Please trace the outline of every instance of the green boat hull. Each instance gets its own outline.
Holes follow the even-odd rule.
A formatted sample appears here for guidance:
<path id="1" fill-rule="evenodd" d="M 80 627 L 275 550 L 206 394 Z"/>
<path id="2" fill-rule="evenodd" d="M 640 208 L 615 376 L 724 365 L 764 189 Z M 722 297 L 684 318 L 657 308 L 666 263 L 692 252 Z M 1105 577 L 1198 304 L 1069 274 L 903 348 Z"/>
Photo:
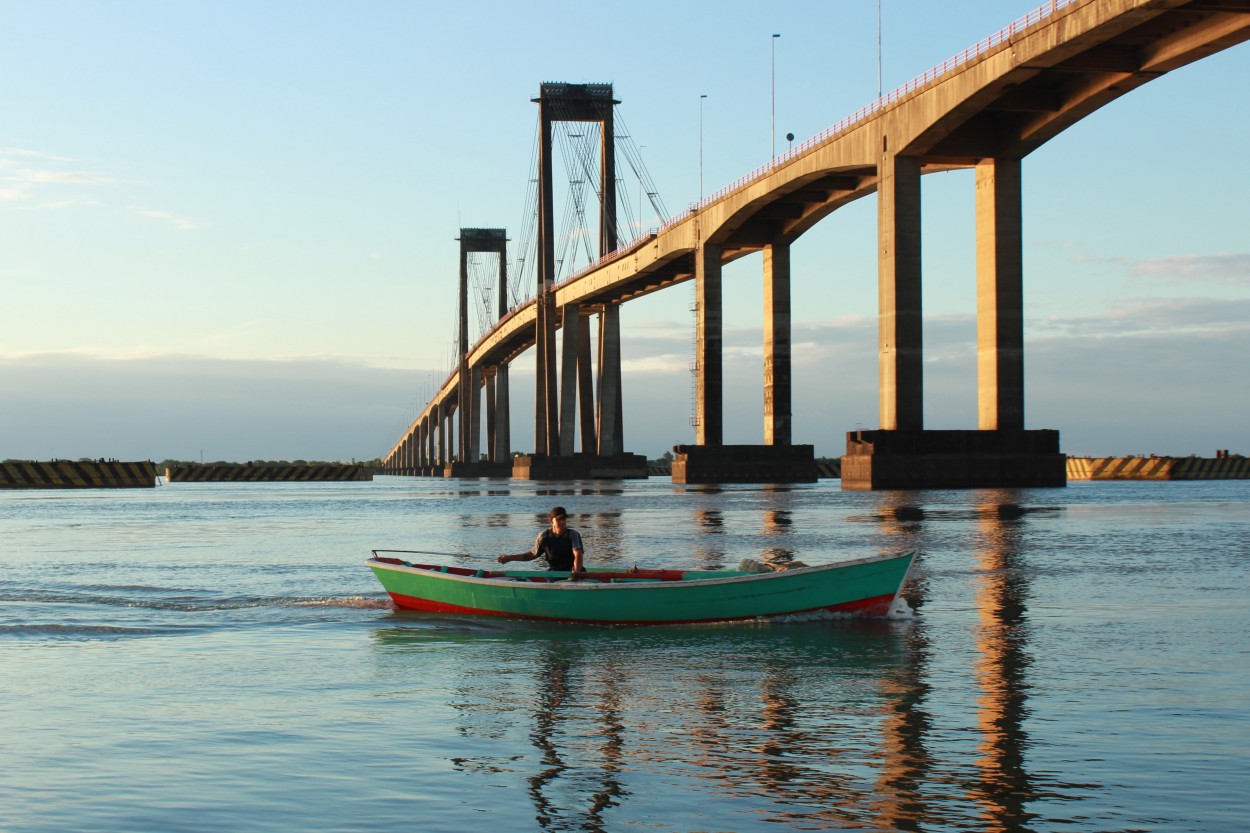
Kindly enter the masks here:
<path id="1" fill-rule="evenodd" d="M 622 573 L 603 570 L 591 571 L 586 578 L 572 581 L 567 572 L 482 570 L 414 564 L 395 558 L 379 556 L 366 560 L 398 608 L 418 611 L 611 624 L 665 624 L 741 620 L 827 610 L 869 615 L 885 615 L 899 593 L 915 553 L 890 554 L 821 566 L 766 573 L 658 570 Z"/>

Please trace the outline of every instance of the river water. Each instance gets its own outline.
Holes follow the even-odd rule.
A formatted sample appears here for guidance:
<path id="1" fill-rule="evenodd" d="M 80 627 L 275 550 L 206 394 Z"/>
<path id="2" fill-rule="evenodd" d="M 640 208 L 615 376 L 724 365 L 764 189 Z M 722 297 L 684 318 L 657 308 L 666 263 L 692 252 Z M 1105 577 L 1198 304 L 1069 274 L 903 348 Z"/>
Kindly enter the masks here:
<path id="1" fill-rule="evenodd" d="M 845 493 L 836 481 L 789 487 L 681 487 L 659 478 L 641 482 L 552 484 L 382 477 L 369 484 L 172 484 L 144 491 L 0 492 L 0 828 L 4 833 L 190 831 L 786 831 L 790 830 L 1035 831 L 1245 831 L 1250 821 L 1250 482 L 1072 484 L 1067 489 Z M 908 546 L 921 553 L 904 593 L 913 611 L 888 619 L 826 618 L 713 626 L 603 628 L 396 613 L 363 562 L 372 547 L 492 554 L 527 548 L 552 504 L 566 505 L 595 565 L 733 567 L 743 557 L 823 563 Z"/>

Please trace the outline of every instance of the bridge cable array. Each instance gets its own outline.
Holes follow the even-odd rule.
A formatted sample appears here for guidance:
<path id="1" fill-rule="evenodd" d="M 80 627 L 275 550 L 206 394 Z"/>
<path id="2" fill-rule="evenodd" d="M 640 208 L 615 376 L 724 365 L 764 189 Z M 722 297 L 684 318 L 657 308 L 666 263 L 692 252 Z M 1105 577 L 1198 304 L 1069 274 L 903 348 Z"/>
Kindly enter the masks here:
<path id="1" fill-rule="evenodd" d="M 603 198 L 598 167 L 602 123 L 557 120 L 553 124 L 553 146 L 559 146 L 568 184 L 568 196 L 557 234 L 555 282 L 575 274 L 579 265 L 587 268 L 608 252 L 596 252 L 598 235 L 589 229 L 586 216 L 588 211 L 586 188 L 588 184 L 601 214 Z M 614 214 L 618 247 L 629 245 L 649 232 L 643 221 L 643 196 L 658 222 L 656 228 L 667 223 L 671 217 L 642 158 L 641 152 L 617 110 L 612 114 L 615 127 L 614 143 L 618 172 L 624 171 L 619 162 L 624 161 L 633 179 L 617 176 L 617 205 Z M 521 219 L 507 275 L 507 307 L 513 309 L 533 297 L 536 285 L 538 212 L 538 180 L 537 175 L 541 122 L 536 120 Z M 466 258 L 472 307 L 469 344 L 479 340 L 497 324 L 494 304 L 499 254 L 470 252 Z M 443 378 L 448 378 L 459 366 L 460 333 L 456 311 L 449 349 L 442 366 Z M 632 198 L 627 198 L 629 181 L 637 184 L 638 213 L 635 217 Z M 433 399 L 441 384 L 432 374 L 426 402 Z M 458 284 L 454 284 L 452 310 L 459 310 Z M 557 104 L 556 117 L 569 113 Z"/>
<path id="2" fill-rule="evenodd" d="M 602 196 L 598 166 L 602 125 L 597 122 L 557 121 L 553 123 L 553 149 L 559 147 L 568 184 L 568 196 L 558 225 L 555 278 L 556 282 L 575 273 L 579 266 L 589 266 L 608 253 L 597 253 L 595 245 L 599 235 L 589 228 L 586 215 L 589 210 L 587 184 L 601 213 Z M 641 152 L 621 117 L 619 107 L 613 113 L 615 128 L 614 142 L 618 174 L 627 167 L 633 178 L 617 176 L 617 205 L 614 213 L 618 245 L 627 245 L 646 233 L 641 208 L 644 195 L 660 227 L 668 222 L 670 215 L 643 160 Z M 537 278 L 538 180 L 536 176 L 541 127 L 537 118 L 520 226 L 509 271 L 509 307 L 513 308 L 533 296 Z M 636 183 L 639 208 L 635 217 L 634 199 L 626 197 L 630 182 Z M 557 102 L 553 104 L 556 119 L 570 112 Z"/>

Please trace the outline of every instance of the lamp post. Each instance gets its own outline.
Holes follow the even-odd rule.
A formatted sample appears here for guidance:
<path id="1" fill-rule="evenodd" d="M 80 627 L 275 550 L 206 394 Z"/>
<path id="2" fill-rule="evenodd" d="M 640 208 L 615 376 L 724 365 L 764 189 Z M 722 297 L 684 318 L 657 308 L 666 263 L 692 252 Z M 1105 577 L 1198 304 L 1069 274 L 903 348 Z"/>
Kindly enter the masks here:
<path id="1" fill-rule="evenodd" d="M 780 34 L 774 33 L 771 38 L 770 42 L 771 48 L 771 99 L 770 130 L 771 152 L 773 159 L 776 155 L 775 150 L 775 48 L 776 40 L 780 38 Z"/>
<path id="2" fill-rule="evenodd" d="M 700 115 L 699 128 L 699 201 L 702 202 L 703 196 L 703 104 L 707 97 L 707 94 L 700 94 L 700 106 L 699 111 Z"/>
<path id="3" fill-rule="evenodd" d="M 636 171 L 638 179 L 639 193 L 638 203 L 639 207 L 638 220 L 638 236 L 642 235 L 644 227 L 643 216 L 643 195 L 644 187 L 641 178 L 641 151 L 646 145 L 638 145 L 638 153 L 640 161 L 638 172 Z"/>

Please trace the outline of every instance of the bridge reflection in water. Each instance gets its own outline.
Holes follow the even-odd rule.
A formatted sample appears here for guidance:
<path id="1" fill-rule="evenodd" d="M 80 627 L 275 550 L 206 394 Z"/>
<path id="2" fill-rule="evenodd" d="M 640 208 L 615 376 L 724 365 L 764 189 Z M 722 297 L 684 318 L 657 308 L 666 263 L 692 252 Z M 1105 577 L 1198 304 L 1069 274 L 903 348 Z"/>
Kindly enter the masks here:
<path id="1" fill-rule="evenodd" d="M 972 506 L 930 508 L 905 493 L 884 493 L 861 522 L 871 523 L 883 548 L 925 547 L 949 520 L 975 518 L 976 562 L 964 599 L 976 613 L 971 633 L 937 614 L 891 621 L 850 619 L 718 627 L 608 628 L 491 622 L 478 631 L 436 637 L 457 642 L 466 663 L 444 706 L 453 713 L 465 751 L 453 757 L 454 768 L 476 782 L 483 773 L 497 786 L 522 784 L 541 830 L 600 831 L 662 819 L 662 829 L 722 829 L 730 816 L 732 829 L 933 829 L 1027 831 L 1036 818 L 1028 807 L 1041 796 L 1077 799 L 1098 785 L 1068 784 L 1029 768 L 1030 565 L 1022 545 L 1033 511 L 1006 490 L 981 492 Z M 933 582 L 950 580 L 921 559 L 905 590 L 912 608 L 924 612 Z M 428 646 L 432 637 L 415 626 L 384 629 L 376 637 L 388 651 Z M 784 537 L 786 510 L 771 503 L 759 511 L 763 528 Z M 699 516 L 713 535 L 726 534 L 716 512 L 706 508 Z"/>

